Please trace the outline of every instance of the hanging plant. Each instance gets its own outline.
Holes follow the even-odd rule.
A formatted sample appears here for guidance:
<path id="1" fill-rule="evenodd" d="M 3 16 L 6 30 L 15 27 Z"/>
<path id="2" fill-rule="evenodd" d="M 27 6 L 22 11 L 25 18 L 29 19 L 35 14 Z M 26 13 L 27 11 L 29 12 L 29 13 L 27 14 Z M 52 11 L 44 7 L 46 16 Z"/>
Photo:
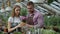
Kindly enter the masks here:
<path id="1" fill-rule="evenodd" d="M 25 8 L 21 8 L 20 16 L 21 15 L 22 16 L 26 16 L 27 14 L 27 9 Z"/>
<path id="2" fill-rule="evenodd" d="M 48 0 L 48 4 L 52 3 L 54 0 Z"/>

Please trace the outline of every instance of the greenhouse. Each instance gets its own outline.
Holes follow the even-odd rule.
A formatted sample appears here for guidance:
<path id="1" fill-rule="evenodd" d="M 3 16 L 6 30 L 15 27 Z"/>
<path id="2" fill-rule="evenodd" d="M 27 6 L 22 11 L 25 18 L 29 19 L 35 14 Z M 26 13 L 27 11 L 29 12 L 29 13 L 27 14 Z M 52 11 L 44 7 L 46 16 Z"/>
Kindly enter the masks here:
<path id="1" fill-rule="evenodd" d="M 0 0 L 0 34 L 60 34 L 60 0 Z M 32 5 L 36 11 L 39 11 L 39 15 L 41 13 L 41 15 L 43 15 L 43 23 L 44 23 L 44 26 L 42 26 L 42 28 L 39 27 L 37 26 L 36 27 L 34 25 L 31 25 L 31 27 L 29 27 L 30 25 L 27 25 L 27 23 L 29 20 L 26 17 L 28 15 L 29 16 L 28 12 L 30 9 L 32 10 L 31 8 L 29 8 L 30 5 Z M 19 20 L 20 18 L 13 19 L 11 18 L 11 15 L 14 17 L 16 15 L 19 15 L 17 14 L 18 12 L 16 13 L 16 9 L 17 11 L 21 11 L 19 13 L 20 16 L 24 16 L 24 18 L 22 18 L 23 20 L 21 20 L 21 22 L 22 24 L 20 25 L 21 27 L 20 27 L 20 31 L 19 32 L 17 31 L 17 26 L 19 26 L 20 23 L 18 23 L 18 25 L 16 25 L 17 23 L 13 24 L 16 25 L 16 27 L 15 28 L 10 28 L 10 26 L 12 26 L 11 24 L 9 24 L 10 23 L 10 21 L 12 22 L 14 22 L 14 20 L 15 20 L 15 22 L 20 22 Z M 30 19 L 31 20 L 29 23 L 30 24 L 31 21 L 35 21 L 35 22 L 38 21 L 39 22 L 39 20 L 37 20 L 37 19 L 40 19 L 37 17 L 37 13 L 35 13 L 36 14 L 36 16 L 35 16 L 36 18 L 34 19 L 34 18 Z M 34 4 L 30 4 L 28 3 L 29 1 L 33 2 Z M 13 32 L 13 33 L 9 32 L 15 29 L 16 31 Z M 17 10 L 18 8 L 19 10 Z M 34 20 L 32 20 L 32 19 L 34 19 Z M 11 20 L 8 19 L 11 19 Z M 14 15 L 14 14 L 16 14 Z M 26 19 L 24 20 L 24 19 Z M 36 19 L 36 21 L 35 20 Z M 23 25 L 23 24 L 25 24 Z M 9 29 L 11 29 L 9 30 Z M 20 7 L 19 6 L 20 6 Z M 14 10 L 13 10 L 14 9 Z M 14 11 L 15 11 L 15 12 Z M 14 15 L 14 16 L 13 16 Z M 10 18 L 9 18 L 10 17 Z M 41 20 L 42 21 L 42 20 Z M 40 23 L 41 24 L 41 23 Z M 25 25 L 26 25 L 26 26 Z M 19 28 L 19 27 L 18 27 Z"/>

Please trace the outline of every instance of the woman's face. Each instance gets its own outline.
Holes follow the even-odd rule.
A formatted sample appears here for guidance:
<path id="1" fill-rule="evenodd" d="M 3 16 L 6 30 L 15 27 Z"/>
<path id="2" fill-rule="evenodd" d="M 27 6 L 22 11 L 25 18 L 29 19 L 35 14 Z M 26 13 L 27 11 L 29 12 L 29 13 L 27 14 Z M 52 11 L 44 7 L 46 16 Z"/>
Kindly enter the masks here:
<path id="1" fill-rule="evenodd" d="M 16 7 L 15 10 L 15 15 L 18 16 L 20 12 L 20 8 L 18 7 Z"/>

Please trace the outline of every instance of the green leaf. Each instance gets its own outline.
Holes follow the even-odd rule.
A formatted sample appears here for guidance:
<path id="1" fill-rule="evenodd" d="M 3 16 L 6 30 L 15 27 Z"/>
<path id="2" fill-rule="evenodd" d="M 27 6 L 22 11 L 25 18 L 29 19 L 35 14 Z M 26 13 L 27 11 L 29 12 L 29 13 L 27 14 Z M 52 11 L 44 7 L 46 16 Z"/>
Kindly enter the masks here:
<path id="1" fill-rule="evenodd" d="M 26 16 L 27 14 L 27 9 L 25 8 L 21 8 L 20 16 L 21 15 L 22 16 Z"/>

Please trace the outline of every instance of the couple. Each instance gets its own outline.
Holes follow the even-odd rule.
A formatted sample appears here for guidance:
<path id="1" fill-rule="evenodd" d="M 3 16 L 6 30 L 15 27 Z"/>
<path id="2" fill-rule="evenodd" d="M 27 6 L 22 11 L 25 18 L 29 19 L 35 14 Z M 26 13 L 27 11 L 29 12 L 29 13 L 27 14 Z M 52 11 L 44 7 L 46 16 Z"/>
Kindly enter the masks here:
<path id="1" fill-rule="evenodd" d="M 43 17 L 41 13 L 38 11 L 34 9 L 34 3 L 30 1 L 30 2 L 27 3 L 27 5 L 28 13 L 26 17 L 27 21 L 27 24 L 23 23 L 21 23 L 24 17 L 22 16 L 20 16 L 20 11 L 21 7 L 17 5 L 13 8 L 12 15 L 13 16 L 9 17 L 8 22 L 8 32 L 16 31 L 20 31 L 18 32 L 22 31 L 20 30 L 22 26 L 28 25 L 26 26 L 30 27 L 34 27 L 34 26 L 42 28 L 44 25 L 43 21 Z"/>

